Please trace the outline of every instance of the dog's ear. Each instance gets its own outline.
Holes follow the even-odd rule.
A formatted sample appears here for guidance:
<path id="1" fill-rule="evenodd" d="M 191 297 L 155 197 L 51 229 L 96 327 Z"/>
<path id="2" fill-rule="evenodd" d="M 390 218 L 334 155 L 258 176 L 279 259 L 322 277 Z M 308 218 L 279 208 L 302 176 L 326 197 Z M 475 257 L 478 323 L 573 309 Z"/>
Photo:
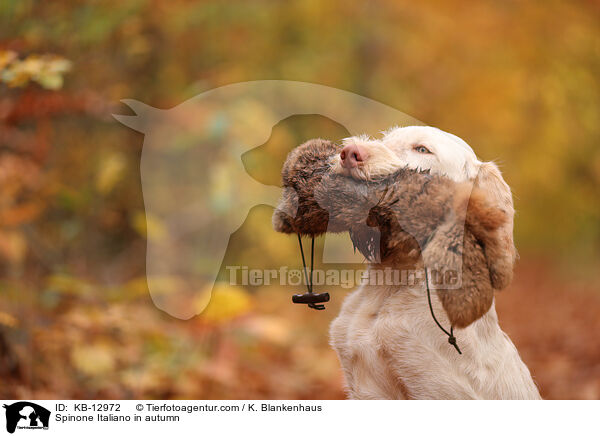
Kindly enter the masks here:
<path id="1" fill-rule="evenodd" d="M 503 222 L 495 229 L 488 227 L 491 232 L 487 234 L 484 243 L 484 250 L 488 265 L 492 284 L 495 289 L 503 289 L 512 281 L 513 269 L 517 254 L 513 239 L 514 208 L 512 194 L 510 188 L 503 178 L 498 166 L 492 162 L 485 162 L 480 165 L 479 171 L 475 179 L 473 196 L 481 195 L 483 202 L 473 198 L 469 206 L 470 214 L 474 214 L 476 219 L 470 221 L 474 223 L 479 220 L 492 217 L 489 212 L 494 210 L 504 215 Z M 477 207 L 484 203 L 486 207 Z"/>

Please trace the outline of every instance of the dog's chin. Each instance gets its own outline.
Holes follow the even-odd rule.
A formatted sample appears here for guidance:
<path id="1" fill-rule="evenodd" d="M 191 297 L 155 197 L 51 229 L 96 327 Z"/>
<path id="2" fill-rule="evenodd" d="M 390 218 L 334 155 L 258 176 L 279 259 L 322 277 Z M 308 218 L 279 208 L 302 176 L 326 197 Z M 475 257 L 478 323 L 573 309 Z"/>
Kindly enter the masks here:
<path id="1" fill-rule="evenodd" d="M 366 181 L 370 180 L 368 176 L 363 165 L 358 166 L 353 168 L 348 168 L 342 167 L 338 161 L 333 167 L 333 173 L 342 176 L 357 180 Z"/>

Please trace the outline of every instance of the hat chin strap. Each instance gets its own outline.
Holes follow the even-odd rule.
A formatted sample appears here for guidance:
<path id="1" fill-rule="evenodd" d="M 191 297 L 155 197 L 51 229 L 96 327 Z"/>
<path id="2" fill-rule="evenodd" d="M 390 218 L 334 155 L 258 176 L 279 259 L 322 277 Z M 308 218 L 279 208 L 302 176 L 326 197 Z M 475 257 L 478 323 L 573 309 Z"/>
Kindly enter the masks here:
<path id="1" fill-rule="evenodd" d="M 440 324 L 435 316 L 432 305 L 429 284 L 428 270 L 425 266 L 425 278 L 427 294 L 429 308 L 433 319 L 437 325 L 448 337 L 448 341 L 456 350 L 459 354 L 463 354 L 462 353 L 457 344 L 456 338 L 453 334 L 453 327 L 452 325 L 449 332 Z"/>
<path id="2" fill-rule="evenodd" d="M 324 310 L 325 306 L 319 303 L 329 302 L 331 296 L 326 292 L 317 294 L 313 293 L 313 283 L 312 283 L 314 263 L 314 235 L 312 236 L 311 247 L 310 279 L 307 270 L 306 263 L 302 244 L 301 235 L 297 233 L 300 248 L 304 272 L 307 288 L 307 292 L 303 294 L 297 294 L 292 296 L 293 303 L 300 304 L 307 304 L 309 308 L 317 310 Z"/>

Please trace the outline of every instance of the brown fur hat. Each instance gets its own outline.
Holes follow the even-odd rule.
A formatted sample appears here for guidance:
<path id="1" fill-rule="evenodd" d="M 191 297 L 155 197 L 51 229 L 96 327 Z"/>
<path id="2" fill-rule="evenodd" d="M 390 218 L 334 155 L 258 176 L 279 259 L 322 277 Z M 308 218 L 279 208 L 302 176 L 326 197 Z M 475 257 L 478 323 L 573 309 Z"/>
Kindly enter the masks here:
<path id="1" fill-rule="evenodd" d="M 467 326 L 485 314 L 493 303 L 493 290 L 505 286 L 512 277 L 512 262 L 506 262 L 501 247 L 498 229 L 509 219 L 504 211 L 487 203 L 484 193 L 470 184 L 455 183 L 445 178 L 409 169 L 401 169 L 387 177 L 372 181 L 360 181 L 331 172 L 332 165 L 340 148 L 328 140 L 316 139 L 309 141 L 293 150 L 289 155 L 282 171 L 284 194 L 273 216 L 273 226 L 278 232 L 317 235 L 324 233 L 348 231 L 356 247 L 370 260 L 398 267 L 421 263 L 430 273 L 430 287 L 436 290 L 452 325 L 459 328 Z"/>

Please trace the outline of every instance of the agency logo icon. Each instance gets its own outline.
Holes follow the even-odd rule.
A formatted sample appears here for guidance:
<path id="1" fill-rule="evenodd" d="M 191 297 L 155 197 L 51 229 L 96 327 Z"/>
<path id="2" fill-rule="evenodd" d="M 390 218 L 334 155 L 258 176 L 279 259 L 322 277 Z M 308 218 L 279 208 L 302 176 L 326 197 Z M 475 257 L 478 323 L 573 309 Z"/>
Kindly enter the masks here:
<path id="1" fill-rule="evenodd" d="M 45 408 L 34 403 L 25 401 L 21 401 L 8 405 L 2 405 L 6 410 L 6 429 L 10 434 L 14 433 L 16 429 L 48 429 L 51 412 Z"/>

